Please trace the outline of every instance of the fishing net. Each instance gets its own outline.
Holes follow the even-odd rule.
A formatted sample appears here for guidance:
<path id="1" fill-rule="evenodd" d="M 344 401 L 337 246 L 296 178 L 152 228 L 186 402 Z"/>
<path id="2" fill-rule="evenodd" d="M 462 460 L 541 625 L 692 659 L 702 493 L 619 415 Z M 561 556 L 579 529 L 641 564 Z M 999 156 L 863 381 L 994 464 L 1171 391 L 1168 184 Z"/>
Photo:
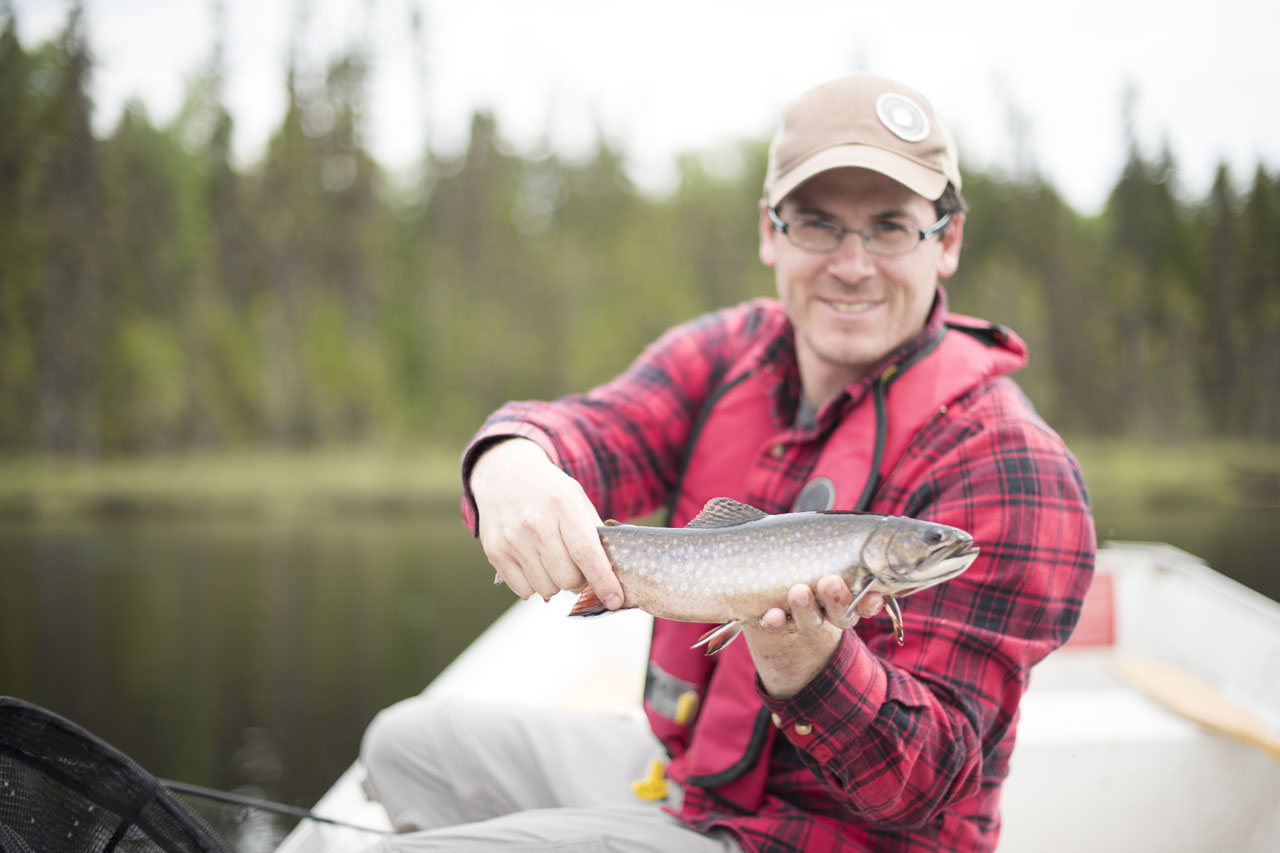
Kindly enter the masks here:
<path id="1" fill-rule="evenodd" d="M 0 853 L 153 853 L 160 850 L 169 853 L 229 853 L 228 847 L 191 808 L 132 760 L 82 728 L 48 711 L 18 699 L 0 696 Z"/>

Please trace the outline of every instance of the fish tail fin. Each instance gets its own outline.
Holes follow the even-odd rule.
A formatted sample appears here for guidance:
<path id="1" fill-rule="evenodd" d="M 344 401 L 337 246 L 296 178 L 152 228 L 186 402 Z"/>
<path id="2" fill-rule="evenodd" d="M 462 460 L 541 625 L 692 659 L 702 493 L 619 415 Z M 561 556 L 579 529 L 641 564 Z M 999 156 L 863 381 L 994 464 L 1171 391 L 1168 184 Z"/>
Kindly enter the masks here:
<path id="1" fill-rule="evenodd" d="M 742 620 L 731 620 L 708 631 L 701 636 L 691 649 L 706 647 L 706 655 L 711 655 L 720 651 L 736 638 L 741 632 L 746 623 Z"/>
<path id="2" fill-rule="evenodd" d="M 568 616 L 589 617 L 611 612 L 591 588 L 587 587 L 581 593 L 569 612 Z M 624 604 L 620 609 L 628 609 L 635 606 Z"/>

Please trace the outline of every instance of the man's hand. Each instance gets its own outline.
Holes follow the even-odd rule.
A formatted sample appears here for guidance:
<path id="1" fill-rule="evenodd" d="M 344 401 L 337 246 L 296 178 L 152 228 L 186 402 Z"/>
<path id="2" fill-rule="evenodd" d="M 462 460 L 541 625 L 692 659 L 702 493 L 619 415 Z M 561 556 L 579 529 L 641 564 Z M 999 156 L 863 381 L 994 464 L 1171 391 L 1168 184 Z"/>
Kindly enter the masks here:
<path id="1" fill-rule="evenodd" d="M 859 603 L 855 613 L 846 619 L 844 614 L 854 599 L 853 593 L 843 579 L 835 575 L 827 575 L 816 583 L 817 596 L 807 584 L 797 584 L 789 589 L 787 599 L 790 618 L 782 608 L 772 608 L 763 614 L 757 627 L 747 629 L 745 633 L 758 673 L 767 692 L 777 698 L 791 698 L 810 682 L 832 659 L 844 630 L 857 624 L 859 618 L 871 617 L 883 607 L 883 597 L 876 593 L 867 594 Z"/>
<path id="2" fill-rule="evenodd" d="M 484 552 L 504 582 L 523 600 L 536 593 L 546 600 L 561 590 L 580 591 L 588 585 L 608 608 L 617 609 L 623 602 L 622 588 L 603 549 L 596 528 L 602 521 L 580 485 L 554 465 L 537 443 L 515 437 L 492 446 L 479 457 L 472 470 L 470 484 L 478 512 L 479 536 Z"/>

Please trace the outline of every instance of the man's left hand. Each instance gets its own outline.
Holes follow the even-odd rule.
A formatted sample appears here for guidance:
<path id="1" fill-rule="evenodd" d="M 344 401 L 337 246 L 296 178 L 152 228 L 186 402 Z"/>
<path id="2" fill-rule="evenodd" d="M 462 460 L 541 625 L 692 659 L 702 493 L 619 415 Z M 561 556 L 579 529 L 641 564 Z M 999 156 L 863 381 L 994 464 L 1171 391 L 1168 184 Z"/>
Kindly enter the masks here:
<path id="1" fill-rule="evenodd" d="M 787 601 L 790 617 L 783 608 L 771 608 L 761 616 L 758 627 L 748 628 L 745 633 L 762 682 L 769 694 L 778 698 L 790 698 L 810 682 L 831 661 L 844 630 L 857 624 L 859 619 L 872 616 L 883 607 L 883 597 L 877 593 L 870 593 L 860 601 L 854 613 L 846 619 L 845 614 L 855 597 L 845 581 L 837 575 L 826 575 L 817 582 L 816 591 L 807 584 L 796 584 L 788 590 Z"/>

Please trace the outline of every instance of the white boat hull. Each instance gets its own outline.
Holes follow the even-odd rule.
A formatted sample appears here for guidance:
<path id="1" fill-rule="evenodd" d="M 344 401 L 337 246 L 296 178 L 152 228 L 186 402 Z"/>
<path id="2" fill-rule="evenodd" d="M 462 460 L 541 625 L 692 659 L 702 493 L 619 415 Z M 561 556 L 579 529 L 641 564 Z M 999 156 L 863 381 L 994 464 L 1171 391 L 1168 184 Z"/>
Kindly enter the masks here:
<path id="1" fill-rule="evenodd" d="M 1280 850 L 1280 753 L 1269 752 L 1280 738 L 1280 605 L 1205 567 L 1201 561 L 1168 545 L 1111 544 L 1099 551 L 1099 574 L 1074 640 L 1036 668 L 1022 704 L 1016 745 L 1002 800 L 1001 853 L 1097 853 L 1233 851 L 1267 853 Z M 426 689 L 428 693 L 639 713 L 651 618 L 634 611 L 595 620 L 563 619 L 573 601 L 565 594 L 548 605 L 531 601 L 514 605 Z M 315 806 L 316 813 L 376 828 L 389 829 L 385 811 L 364 797 L 358 761 Z M 362 849 L 377 838 L 367 833 L 305 821 L 278 847 L 279 853 L 325 853 Z M 1155 693 L 1137 688 L 1138 677 L 1172 669 L 1196 682 L 1154 680 Z M 564 660 L 556 671 L 533 663 Z"/>

